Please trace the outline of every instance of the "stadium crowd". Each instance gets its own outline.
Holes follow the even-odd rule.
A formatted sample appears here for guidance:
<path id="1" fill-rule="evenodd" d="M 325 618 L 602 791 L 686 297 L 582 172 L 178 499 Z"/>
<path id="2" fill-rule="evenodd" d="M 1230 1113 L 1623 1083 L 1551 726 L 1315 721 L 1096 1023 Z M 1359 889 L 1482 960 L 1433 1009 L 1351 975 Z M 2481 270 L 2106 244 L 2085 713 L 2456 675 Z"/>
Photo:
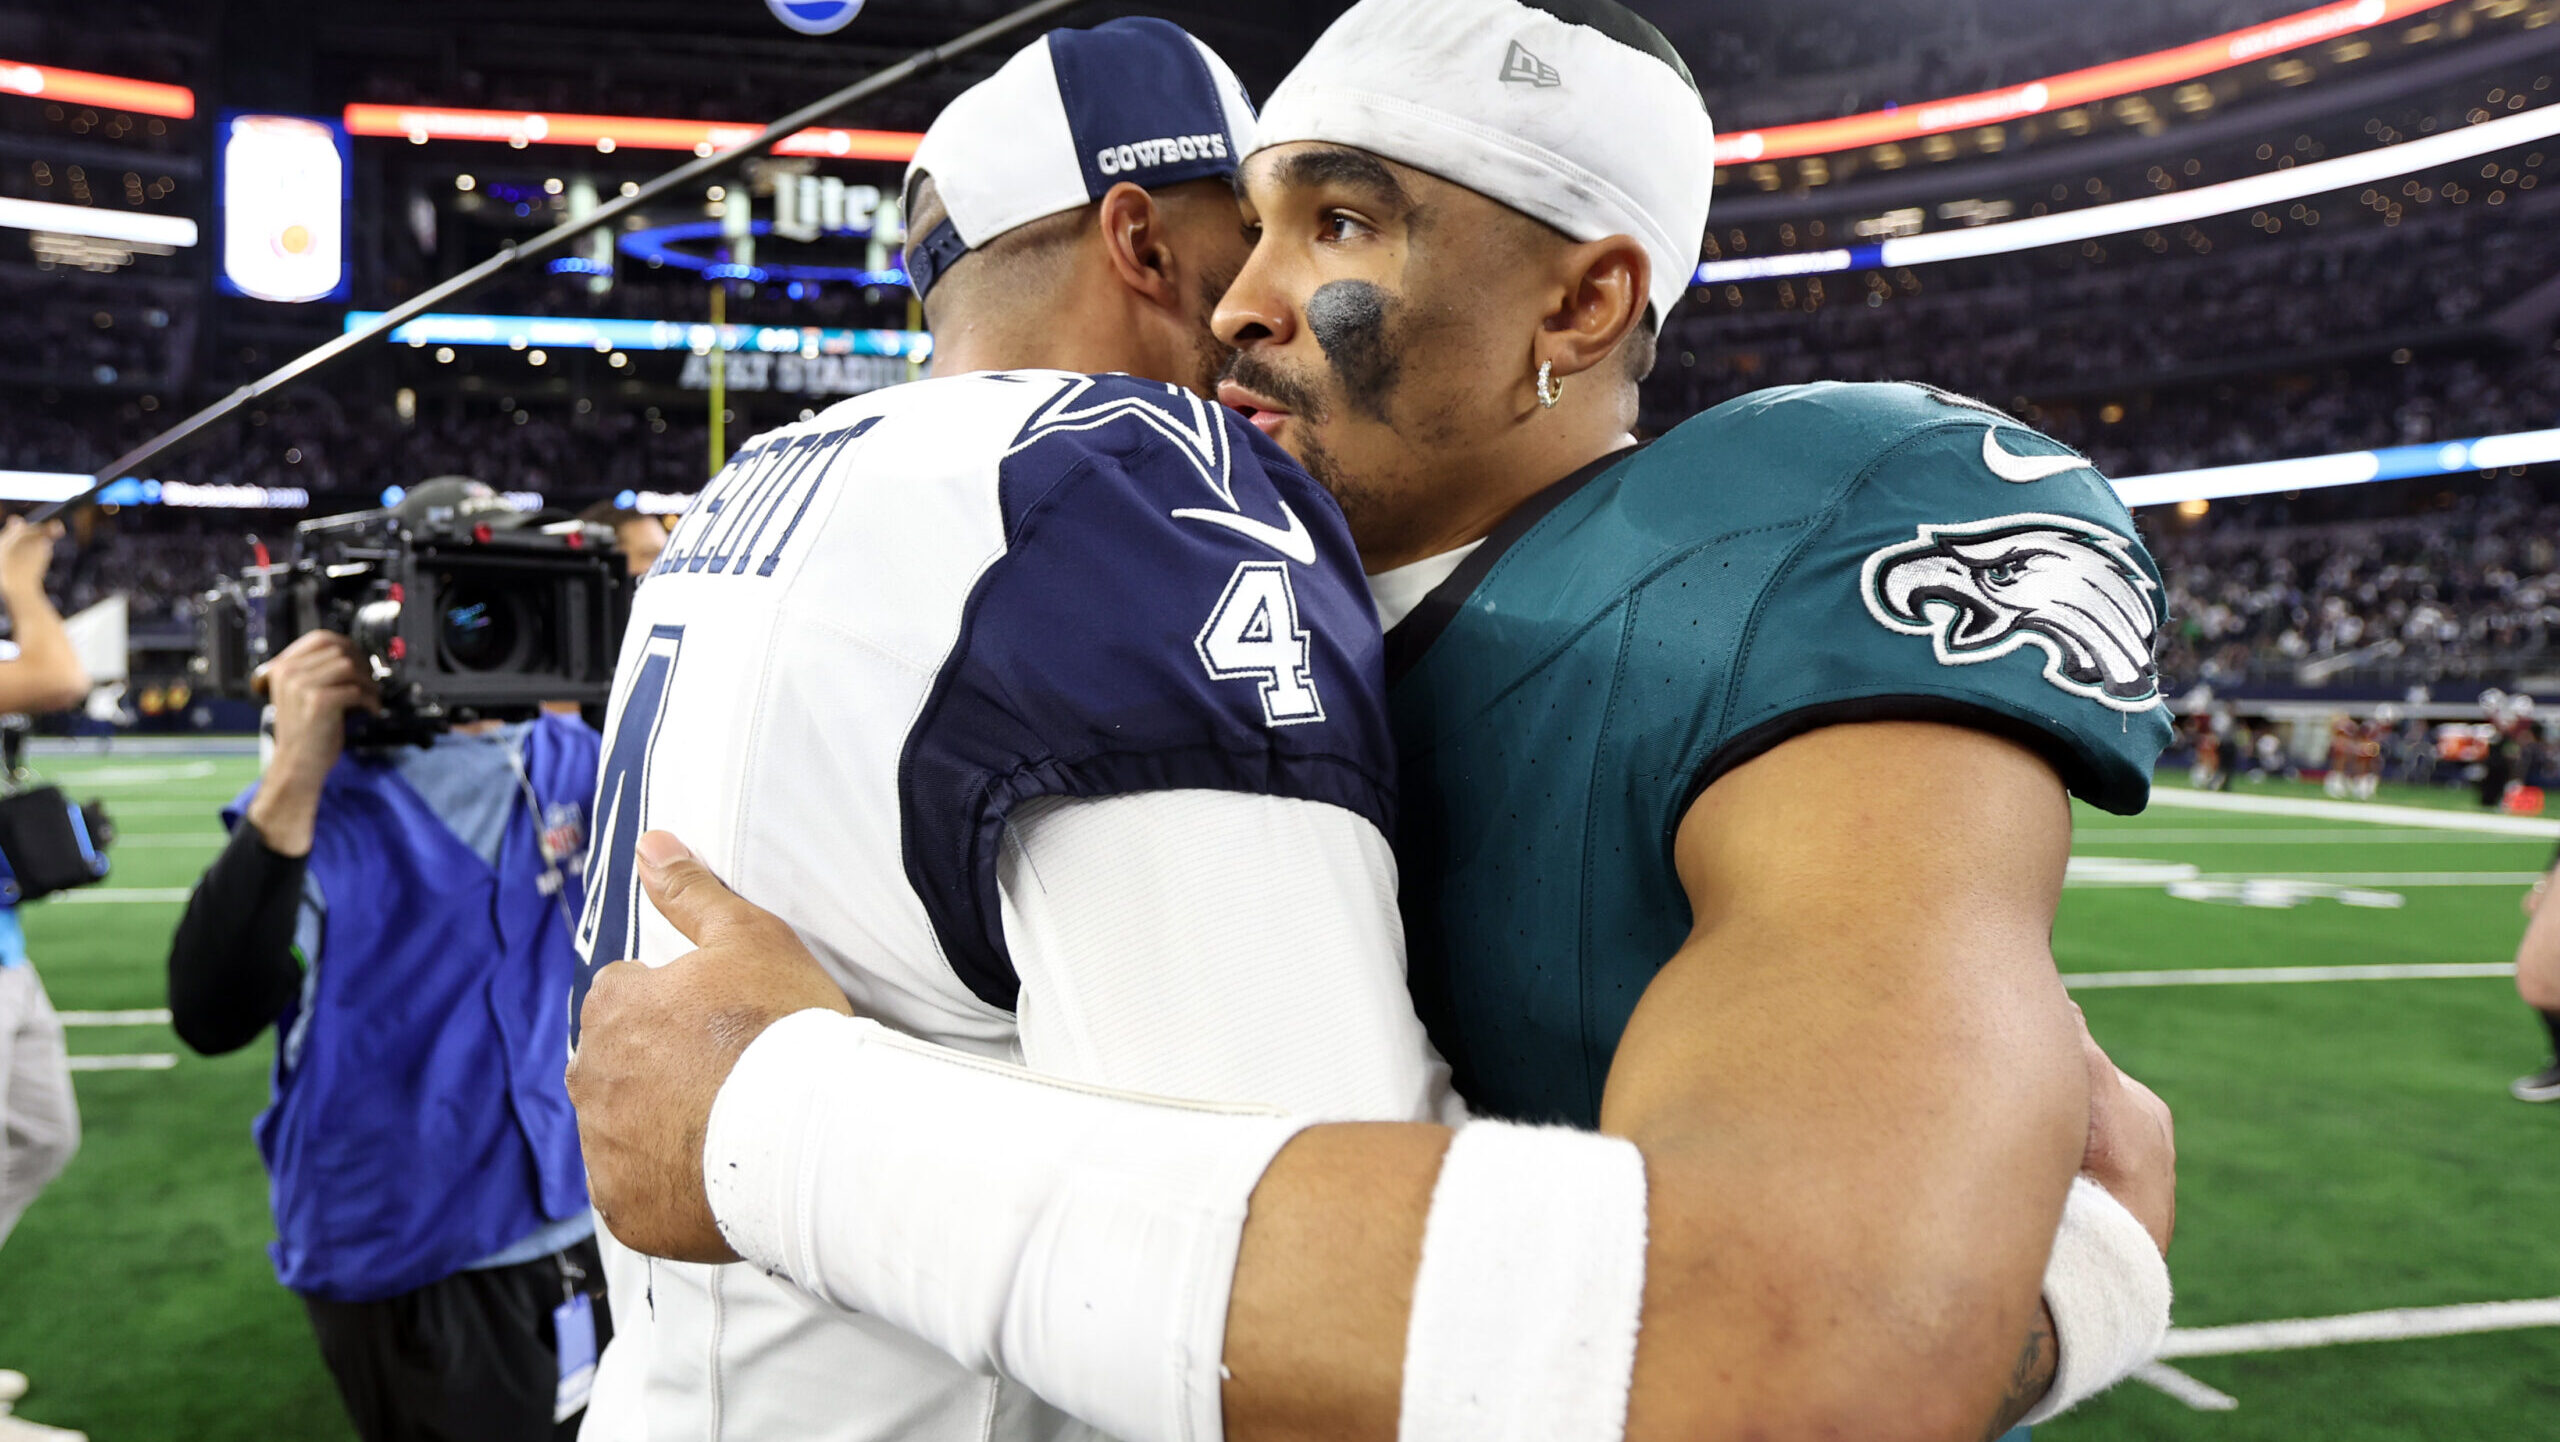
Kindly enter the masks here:
<path id="1" fill-rule="evenodd" d="M 69 380 L 105 386 L 163 385 L 180 369 L 195 332 L 187 308 L 152 289 L 51 275 L 34 281 L 0 275 L 0 384 L 39 385 Z"/>
<path id="2" fill-rule="evenodd" d="M 2289 685 L 2304 677 L 2355 675 L 2410 683 L 2492 681 L 2551 662 L 2560 647 L 2560 507 L 2515 482 L 2490 488 L 2473 505 L 2406 518 L 2267 527 L 2243 523 L 2155 530 L 2151 542 L 2169 589 L 2170 629 L 2164 634 L 2161 667 L 2174 685 L 2261 682 Z"/>
<path id="3" fill-rule="evenodd" d="M 2560 425 L 2560 351 L 2521 362 L 2495 355 L 2442 355 L 2397 365 L 2386 359 L 2355 366 L 2254 379 L 2250 384 L 2214 383 L 2140 397 L 2132 407 L 2097 401 L 2030 405 L 2028 420 L 2091 456 L 2104 473 L 2121 477 L 2441 441 Z"/>
<path id="4" fill-rule="evenodd" d="M 2280 367 L 2288 356 L 2386 354 L 2413 336 L 2479 333 L 2494 313 L 2559 270 L 2539 228 L 2480 226 L 2464 215 L 2324 242 L 2225 247 L 2222 253 L 2163 263 L 2076 264 L 2058 269 L 2050 257 L 1971 262 L 1922 274 L 1908 270 L 1728 287 L 1670 325 L 1663 345 L 1666 361 L 1648 392 L 1649 410 L 1681 416 L 1758 387 L 1823 379 L 1868 380 L 1918 377 L 1998 401 L 2132 389 L 2212 372 Z"/>

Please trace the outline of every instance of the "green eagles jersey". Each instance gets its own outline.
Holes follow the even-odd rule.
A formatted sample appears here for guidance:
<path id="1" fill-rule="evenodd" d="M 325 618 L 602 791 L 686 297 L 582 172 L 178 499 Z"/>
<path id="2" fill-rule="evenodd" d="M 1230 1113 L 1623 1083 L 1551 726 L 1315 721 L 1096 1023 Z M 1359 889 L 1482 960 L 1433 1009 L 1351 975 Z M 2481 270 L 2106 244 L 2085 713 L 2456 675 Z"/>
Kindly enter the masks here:
<path id="1" fill-rule="evenodd" d="M 2110 485 L 2076 455 L 1995 411 L 1918 386 L 1822 384 L 1743 396 L 1562 482 L 1525 505 L 1389 636 L 1390 686 L 1404 797 L 1398 844 L 1414 994 L 1467 1099 L 1482 1114 L 1593 1125 L 1610 1062 L 1633 1006 L 1688 933 L 1692 914 L 1672 861 L 1675 828 L 1713 779 L 1792 736 L 1833 722 L 1922 718 L 1995 730 L 2040 750 L 2082 799 L 2123 814 L 2144 807 L 2153 764 L 2172 732 L 2152 654 L 2163 611 L 2158 573 Z"/>

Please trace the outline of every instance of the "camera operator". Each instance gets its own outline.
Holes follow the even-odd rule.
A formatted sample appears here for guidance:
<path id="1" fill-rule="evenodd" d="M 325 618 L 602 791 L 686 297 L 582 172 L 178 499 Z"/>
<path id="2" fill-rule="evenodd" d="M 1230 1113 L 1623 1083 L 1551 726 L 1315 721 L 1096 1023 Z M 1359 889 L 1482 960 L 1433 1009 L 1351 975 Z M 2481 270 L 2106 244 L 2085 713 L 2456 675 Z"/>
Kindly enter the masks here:
<path id="1" fill-rule="evenodd" d="M 272 1025 L 279 1036 L 271 1104 L 256 1123 L 279 1238 L 270 1249 L 280 1283 L 301 1295 L 348 1410 L 366 1440 L 572 1438 L 606 1320 L 584 1174 L 562 1074 L 588 804 L 595 789 L 600 737 L 575 715 L 456 727 L 426 745 L 348 746 L 348 714 L 383 710 L 369 658 L 343 634 L 302 634 L 262 669 L 274 714 L 274 750 L 259 782 L 223 812 L 233 838 L 197 885 L 171 947 L 169 999 L 178 1036 L 205 1055 L 238 1050 Z M 518 520 L 484 485 L 440 479 L 413 490 L 400 509 L 504 527 Z"/>
<path id="2" fill-rule="evenodd" d="M 61 1024 L 28 957 L 22 926 L 14 907 L 0 907 L 0 1245 L 42 1189 L 61 1173 L 78 1146 L 80 1131 Z M 0 606 L 9 618 L 16 653 L 0 661 L 0 712 L 27 713 L 60 710 L 78 705 L 89 691 L 89 676 L 43 586 L 61 525 L 31 527 L 20 517 L 0 525 Z M 12 1430 L 7 1414 L 29 1386 L 23 1373 L 0 1369 L 0 1437 Z"/>
<path id="3" fill-rule="evenodd" d="M 579 513 L 578 519 L 591 525 L 609 527 L 613 532 L 616 546 L 625 556 L 629 574 L 635 578 L 643 577 L 660 557 L 669 539 L 669 531 L 663 518 L 655 514 L 618 506 L 608 500 L 595 503 Z"/>

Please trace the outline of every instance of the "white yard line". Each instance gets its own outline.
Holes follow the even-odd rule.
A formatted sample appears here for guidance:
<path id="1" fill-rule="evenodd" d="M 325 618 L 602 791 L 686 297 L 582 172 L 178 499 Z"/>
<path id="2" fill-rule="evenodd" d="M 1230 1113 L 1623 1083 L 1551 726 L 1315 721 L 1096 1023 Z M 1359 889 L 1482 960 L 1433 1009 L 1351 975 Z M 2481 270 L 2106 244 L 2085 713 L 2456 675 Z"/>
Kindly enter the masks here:
<path id="1" fill-rule="evenodd" d="M 2560 820 L 2371 803 L 2155 788 L 2149 798 L 2153 805 L 2184 809 L 2404 826 L 2435 830 L 2463 831 L 2523 837 L 2560 838 Z"/>
<path id="2" fill-rule="evenodd" d="M 87 1011 L 63 1011 L 56 1015 L 64 1027 L 111 1027 L 165 1025 L 172 1023 L 172 1014 L 167 1008 L 150 1009 Z"/>
<path id="3" fill-rule="evenodd" d="M 2349 1343 L 2440 1337 L 2560 1325 L 2560 1298 L 2542 1299 L 2395 1309 L 2329 1317 L 2272 1321 L 2200 1328 L 2172 1328 L 2159 1354 L 2164 1358 L 2209 1357 L 2313 1348 Z"/>
<path id="4" fill-rule="evenodd" d="M 179 1058 L 173 1054 L 152 1053 L 123 1055 L 77 1055 L 67 1058 L 67 1070 L 74 1072 L 126 1071 L 161 1071 L 176 1068 Z"/>
<path id="5" fill-rule="evenodd" d="M 113 737 L 110 744 L 91 739 L 37 737 L 29 739 L 28 754 L 39 757 L 57 757 L 88 762 L 107 762 L 130 757 L 149 757 L 155 760 L 254 757 L 258 754 L 258 742 L 255 736 L 125 736 Z"/>
<path id="6" fill-rule="evenodd" d="M 2402 888 L 2531 886 L 2543 878 L 2544 872 L 2288 872 L 2200 873 L 2172 877 L 2164 871 L 2157 876 L 2087 874 L 2066 878 L 2066 889 L 2143 887 L 2157 889 L 2175 881 L 2209 883 L 2244 883 L 2252 881 L 2300 882 L 2348 887 L 2398 887 Z M 2137 861 L 2141 858 L 2093 857 L 2074 859 L 2117 862 Z"/>
<path id="7" fill-rule="evenodd" d="M 2518 845 L 2532 842 L 2536 838 L 2489 834 L 2469 834 L 2437 830 L 2345 827 L 2316 829 L 2233 827 L 2218 829 L 2129 826 L 2079 827 L 2077 839 L 2111 846 L 2149 844 L 2230 844 L 2235 845 L 2378 844 Z"/>
<path id="8" fill-rule="evenodd" d="M 43 900 L 50 904 L 183 903 L 192 894 L 188 888 L 81 888 L 58 893 Z"/>
<path id="9" fill-rule="evenodd" d="M 137 765 L 116 765 L 48 773 L 46 779 L 65 787 L 136 785 L 156 785 L 208 779 L 215 774 L 215 765 L 207 760 L 169 764 Z"/>
<path id="10" fill-rule="evenodd" d="M 2237 1399 L 2163 1362 L 2154 1361 L 2143 1365 L 2132 1374 L 2132 1379 L 2161 1391 L 2192 1409 L 2202 1411 L 2231 1411 L 2239 1406 Z"/>
<path id="11" fill-rule="evenodd" d="M 193 832 L 145 833 L 120 833 L 110 847 L 110 852 L 130 848 L 193 848 L 211 851 L 220 849 L 228 840 L 227 834 L 217 830 Z"/>
<path id="12" fill-rule="evenodd" d="M 2170 1358 L 2214 1357 L 2317 1348 L 2343 1344 L 2466 1335 L 2560 1325 L 2560 1298 L 2396 1309 L 2337 1316 L 2170 1330 L 2156 1360 L 2136 1370 L 2131 1377 L 2198 1411 L 2229 1411 L 2239 1406 L 2237 1399 L 2167 1364 Z"/>
<path id="13" fill-rule="evenodd" d="M 2449 963 L 2310 967 L 2279 967 L 2076 973 L 2064 974 L 2067 989 L 2080 990 L 2208 985 L 2483 978 L 2512 976 L 2514 968 L 2510 963 Z"/>

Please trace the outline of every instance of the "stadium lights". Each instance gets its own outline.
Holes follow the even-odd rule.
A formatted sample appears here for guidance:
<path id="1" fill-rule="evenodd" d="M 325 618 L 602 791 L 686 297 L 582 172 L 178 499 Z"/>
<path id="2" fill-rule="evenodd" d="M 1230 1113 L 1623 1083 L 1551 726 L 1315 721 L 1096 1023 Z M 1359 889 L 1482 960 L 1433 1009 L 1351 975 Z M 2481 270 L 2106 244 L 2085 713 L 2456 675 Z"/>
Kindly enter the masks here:
<path id="1" fill-rule="evenodd" d="M 2187 45 L 2054 76 L 2022 85 L 1822 121 L 1737 132 L 1717 138 L 1714 157 L 1718 166 L 1824 154 L 2012 120 L 2190 80 L 2282 52 L 2366 30 L 2446 4 L 2452 0 L 2345 0 Z"/>
<path id="2" fill-rule="evenodd" d="M 1696 284 L 1713 284 L 1860 269 L 1899 267 L 1990 256 L 2191 222 L 2374 183 L 2560 134 L 2560 103 L 2443 133 L 2352 155 L 2189 190 L 1964 229 L 1899 238 L 1852 248 L 1711 262 L 1699 266 Z"/>
<path id="3" fill-rule="evenodd" d="M 117 110 L 183 119 L 195 115 L 194 93 L 186 87 L 33 64 L 0 60 L 0 94 L 11 94 L 106 107 Z"/>
<path id="4" fill-rule="evenodd" d="M 623 148 L 687 152 L 706 155 L 742 144 L 761 132 L 758 125 L 604 115 L 360 104 L 347 106 L 342 119 L 350 135 L 409 139 L 499 142 L 519 148 L 533 144 L 577 145 L 609 152 Z M 775 145 L 774 154 L 853 160 L 905 161 L 912 157 L 919 133 L 815 127 L 793 134 Z"/>
<path id="5" fill-rule="evenodd" d="M 186 248 L 197 245 L 199 230 L 195 221 L 182 217 L 135 213 L 51 202 L 0 198 L 0 227 L 142 244 Z"/>
<path id="6" fill-rule="evenodd" d="M 721 350 L 772 354 L 877 356 L 919 361 L 931 356 L 931 335 L 920 331 L 726 325 L 631 319 L 574 319 L 535 316 L 428 314 L 409 320 L 391 332 L 392 342 L 422 345 L 527 347 L 661 351 Z M 343 325 L 351 334 L 380 316 L 383 312 L 349 311 Z"/>
<path id="7" fill-rule="evenodd" d="M 2126 505 L 2134 508 L 2190 501 L 2205 501 L 2560 462 L 2560 428 L 2340 454 L 2208 468 L 2115 480 L 2115 488 Z"/>

